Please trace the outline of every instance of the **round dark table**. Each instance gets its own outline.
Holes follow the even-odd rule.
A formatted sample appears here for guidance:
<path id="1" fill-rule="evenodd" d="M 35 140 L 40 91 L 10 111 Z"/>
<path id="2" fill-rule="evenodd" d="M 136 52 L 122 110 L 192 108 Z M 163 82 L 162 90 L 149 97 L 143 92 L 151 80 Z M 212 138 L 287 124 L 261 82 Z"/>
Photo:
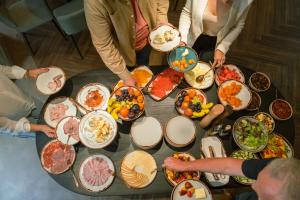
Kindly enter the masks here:
<path id="1" fill-rule="evenodd" d="M 170 193 L 172 188 L 166 179 L 163 172 L 159 171 L 153 183 L 144 189 L 129 189 L 117 176 L 111 186 L 107 190 L 96 193 L 90 192 L 81 187 L 76 187 L 70 170 L 62 174 L 58 175 L 49 174 L 55 181 L 64 187 L 76 193 L 93 196 L 127 195 L 138 194 L 149 194 Z M 120 161 L 127 153 L 139 148 L 132 144 L 130 138 L 130 133 L 131 122 L 123 122 L 122 124 L 118 123 L 118 134 L 113 144 L 103 149 L 97 150 L 87 148 L 81 144 L 77 144 L 78 150 L 76 160 L 74 164 L 74 170 L 77 177 L 80 164 L 87 156 L 95 154 L 104 154 L 112 159 L 116 167 L 117 175 L 119 175 Z M 89 83 L 98 82 L 103 84 L 111 89 L 119 79 L 116 75 L 112 74 L 107 68 L 103 68 L 82 73 L 71 78 L 67 81 L 63 89 L 58 93 L 49 97 L 48 102 L 59 96 L 69 96 L 75 98 L 77 93 L 81 87 Z M 197 136 L 195 142 L 184 148 L 175 148 L 168 145 L 164 139 L 156 148 L 146 151 L 152 154 L 156 161 L 158 167 L 162 164 L 164 159 L 176 152 L 188 152 L 200 159 L 200 141 L 207 130 L 199 128 L 199 119 L 193 121 L 198 129 L 196 130 Z M 152 116 L 158 119 L 164 126 L 169 119 L 178 115 L 174 107 L 174 100 L 176 95 L 180 89 L 178 88 L 167 98 L 160 102 L 156 102 L 146 95 L 145 102 L 145 116 Z M 283 135 L 293 144 L 295 134 L 293 117 L 286 121 L 276 121 L 275 131 Z M 270 89 L 264 93 L 260 93 L 262 100 L 260 111 L 268 112 L 269 103 L 276 98 L 276 89 L 273 84 Z M 238 149 L 231 135 L 222 137 L 225 148 L 228 156 L 233 150 Z M 36 141 L 37 151 L 40 157 L 42 149 L 51 139 L 43 134 L 37 134 Z M 217 87 L 215 83 L 211 88 L 204 90 L 210 102 L 218 103 L 217 92 Z M 246 115 L 253 115 L 257 112 L 242 111 L 234 113 L 223 122 L 226 124 L 232 124 L 238 117 Z M 229 184 L 220 188 L 234 188 L 243 186 L 230 179 Z M 239 66 L 245 75 L 246 80 L 248 80 L 253 71 L 243 67 Z M 155 75 L 167 67 L 166 66 L 156 66 L 151 68 Z M 43 116 L 40 116 L 40 123 L 44 123 Z M 279 92 L 277 97 L 282 97 Z"/>

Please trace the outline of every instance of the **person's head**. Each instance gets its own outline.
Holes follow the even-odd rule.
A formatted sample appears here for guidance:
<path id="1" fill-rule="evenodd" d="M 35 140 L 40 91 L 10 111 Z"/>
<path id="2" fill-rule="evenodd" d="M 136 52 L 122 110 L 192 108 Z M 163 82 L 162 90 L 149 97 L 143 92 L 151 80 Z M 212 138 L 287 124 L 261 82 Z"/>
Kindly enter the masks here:
<path id="1" fill-rule="evenodd" d="M 294 200 L 299 199 L 300 195 L 300 160 L 293 158 L 289 159 L 275 159 L 260 172 L 255 183 L 252 184 L 252 187 L 256 192 L 260 200 Z"/>

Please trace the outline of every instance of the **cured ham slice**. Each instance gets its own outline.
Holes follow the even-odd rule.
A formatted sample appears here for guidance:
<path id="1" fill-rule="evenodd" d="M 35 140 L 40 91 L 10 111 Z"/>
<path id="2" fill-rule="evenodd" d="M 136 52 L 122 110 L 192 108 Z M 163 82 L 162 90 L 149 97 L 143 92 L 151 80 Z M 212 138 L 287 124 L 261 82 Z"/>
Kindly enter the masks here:
<path id="1" fill-rule="evenodd" d="M 65 134 L 68 135 L 78 141 L 79 141 L 79 123 L 77 119 L 71 118 L 64 124 L 63 129 Z"/>
<path id="2" fill-rule="evenodd" d="M 60 79 L 64 76 L 60 74 L 60 75 L 55 76 L 52 80 L 52 81 L 48 83 L 48 87 L 51 91 L 55 91 L 60 88 L 61 88 L 62 84 L 61 80 Z"/>
<path id="3" fill-rule="evenodd" d="M 105 184 L 112 175 L 112 171 L 113 170 L 109 169 L 109 166 L 106 160 L 101 158 L 100 158 L 97 157 L 90 160 L 84 165 L 83 170 L 83 176 L 86 182 L 89 184 L 93 186 L 99 186 Z"/>
<path id="4" fill-rule="evenodd" d="M 60 104 L 57 104 L 49 109 L 50 120 L 53 121 L 58 121 L 62 119 L 64 116 L 65 118 L 65 114 L 69 107 L 66 105 L 62 103 L 58 103 Z"/>
<path id="5" fill-rule="evenodd" d="M 47 144 L 42 153 L 42 161 L 44 168 L 48 171 L 52 173 L 57 174 L 61 173 L 65 171 L 72 165 L 75 158 L 75 153 L 74 149 L 70 146 L 65 145 L 58 141 L 54 141 Z"/>

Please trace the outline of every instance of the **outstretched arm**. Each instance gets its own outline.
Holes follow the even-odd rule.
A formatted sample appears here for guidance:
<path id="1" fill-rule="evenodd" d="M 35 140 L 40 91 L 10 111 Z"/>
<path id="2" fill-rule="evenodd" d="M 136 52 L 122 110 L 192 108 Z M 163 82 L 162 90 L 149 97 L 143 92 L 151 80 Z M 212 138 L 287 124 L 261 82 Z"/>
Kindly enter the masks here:
<path id="1" fill-rule="evenodd" d="M 232 176 L 244 176 L 243 172 L 242 171 L 242 164 L 244 160 L 232 158 L 216 158 L 200 159 L 193 161 L 188 162 L 182 161 L 179 160 L 171 157 L 169 157 L 164 160 L 164 164 L 166 168 L 176 171 L 199 171 L 212 173 L 219 174 L 224 174 Z"/>

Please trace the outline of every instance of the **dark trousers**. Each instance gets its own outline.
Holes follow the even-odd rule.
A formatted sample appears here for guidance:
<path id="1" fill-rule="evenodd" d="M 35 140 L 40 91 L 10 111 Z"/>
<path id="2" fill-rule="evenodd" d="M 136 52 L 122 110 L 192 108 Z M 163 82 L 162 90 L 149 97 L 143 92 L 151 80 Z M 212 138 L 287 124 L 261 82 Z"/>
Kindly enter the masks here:
<path id="1" fill-rule="evenodd" d="M 151 47 L 148 43 L 144 48 L 138 51 L 136 51 L 136 64 L 137 66 L 141 65 L 145 65 L 148 66 L 149 64 L 149 58 L 151 50 Z"/>
<path id="2" fill-rule="evenodd" d="M 201 34 L 197 39 L 194 44 L 192 48 L 198 53 L 200 61 L 203 61 L 208 63 L 209 61 L 213 62 L 214 57 L 214 53 L 217 39 L 217 37 L 208 36 L 208 35 Z"/>

